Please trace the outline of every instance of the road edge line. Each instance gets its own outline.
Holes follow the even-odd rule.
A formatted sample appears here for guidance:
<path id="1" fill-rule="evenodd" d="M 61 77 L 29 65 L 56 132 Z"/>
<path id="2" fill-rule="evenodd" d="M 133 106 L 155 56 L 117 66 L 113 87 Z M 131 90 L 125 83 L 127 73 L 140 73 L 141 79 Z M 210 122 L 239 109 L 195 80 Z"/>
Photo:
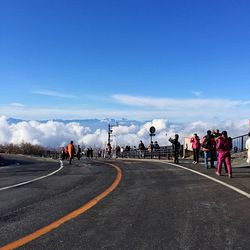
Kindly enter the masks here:
<path id="1" fill-rule="evenodd" d="M 220 184 L 229 188 L 250 199 L 250 194 L 236 187 L 219 180 L 208 175 L 204 174 L 192 169 L 190 169 L 179 164 L 180 165 L 164 160 L 152 159 L 134 159 L 128 158 L 130 159 L 122 159 L 125 160 L 131 160 L 131 161 L 135 160 L 142 161 L 153 162 L 157 162 L 167 164 L 181 168 L 197 174 L 209 179 Z"/>
<path id="2" fill-rule="evenodd" d="M 62 170 L 64 166 L 63 167 L 63 163 L 61 159 L 60 161 L 60 167 L 56 170 L 52 172 L 47 175 L 39 177 L 36 178 L 31 180 L 16 184 L 15 184 L 5 187 L 0 188 L 0 192 L 1 191 L 17 187 L 26 185 L 37 181 L 42 179 L 46 178 L 55 174 L 61 170 Z"/>
<path id="3" fill-rule="evenodd" d="M 30 242 L 51 231 L 57 228 L 61 225 L 68 221 L 73 219 L 82 214 L 94 206 L 98 203 L 105 197 L 113 191 L 119 184 L 122 178 L 122 172 L 120 168 L 114 164 L 110 163 L 107 163 L 116 169 L 116 177 L 112 184 L 104 191 L 94 198 L 79 208 L 75 210 L 55 221 L 46 226 L 41 228 L 36 231 L 17 240 L 2 247 L 0 247 L 0 250 L 6 250 L 15 249 L 24 245 Z"/>
<path id="4" fill-rule="evenodd" d="M 166 164 L 169 164 L 177 167 L 180 168 L 184 169 L 197 174 L 202 176 L 211 180 L 227 187 L 233 190 L 250 199 L 250 194 L 236 187 L 222 181 L 210 176 L 203 173 L 201 173 L 195 170 L 191 169 L 188 168 L 177 164 L 171 163 L 167 163 L 163 162 Z"/>

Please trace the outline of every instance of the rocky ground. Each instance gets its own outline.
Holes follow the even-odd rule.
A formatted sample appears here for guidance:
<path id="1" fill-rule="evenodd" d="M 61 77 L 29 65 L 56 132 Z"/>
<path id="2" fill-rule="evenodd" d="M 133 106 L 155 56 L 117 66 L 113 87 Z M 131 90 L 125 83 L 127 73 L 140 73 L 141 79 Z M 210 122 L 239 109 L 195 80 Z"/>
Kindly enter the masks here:
<path id="1" fill-rule="evenodd" d="M 249 164 L 246 162 L 247 158 L 247 151 L 242 151 L 244 152 L 233 153 L 231 157 L 232 161 L 232 166 L 250 166 L 250 164 Z"/>

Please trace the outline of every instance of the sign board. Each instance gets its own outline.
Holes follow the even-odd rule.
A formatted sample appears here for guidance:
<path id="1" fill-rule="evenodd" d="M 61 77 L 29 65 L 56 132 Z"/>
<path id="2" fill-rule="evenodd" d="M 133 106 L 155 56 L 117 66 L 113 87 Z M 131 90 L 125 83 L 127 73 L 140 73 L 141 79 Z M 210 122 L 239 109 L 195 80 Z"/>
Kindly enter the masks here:
<path id="1" fill-rule="evenodd" d="M 154 134 L 156 130 L 154 126 L 151 126 L 149 131 L 150 131 L 151 134 Z"/>

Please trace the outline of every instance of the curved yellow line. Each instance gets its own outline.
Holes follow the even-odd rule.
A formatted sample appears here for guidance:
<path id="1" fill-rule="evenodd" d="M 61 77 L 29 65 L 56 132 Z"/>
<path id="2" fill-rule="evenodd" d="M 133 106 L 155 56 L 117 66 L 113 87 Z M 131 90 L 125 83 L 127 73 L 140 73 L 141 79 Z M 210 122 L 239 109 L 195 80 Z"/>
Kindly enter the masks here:
<path id="1" fill-rule="evenodd" d="M 51 231 L 57 228 L 61 225 L 85 212 L 94 206 L 105 197 L 109 194 L 117 187 L 121 180 L 122 176 L 122 172 L 120 168 L 113 164 L 108 164 L 115 168 L 117 173 L 116 178 L 110 187 L 96 197 L 91 200 L 85 204 L 81 207 L 75 210 L 63 217 L 56 221 L 55 221 L 48 225 L 24 237 L 14 242 L 8 244 L 0 248 L 0 250 L 6 250 L 15 249 L 24 245 Z"/>

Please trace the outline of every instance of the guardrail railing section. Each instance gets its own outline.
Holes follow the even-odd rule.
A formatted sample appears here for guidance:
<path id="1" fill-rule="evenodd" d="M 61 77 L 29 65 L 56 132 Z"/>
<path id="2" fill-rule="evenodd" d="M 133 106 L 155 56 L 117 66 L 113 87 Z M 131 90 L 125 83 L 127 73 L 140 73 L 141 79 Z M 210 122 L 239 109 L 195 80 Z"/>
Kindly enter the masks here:
<path id="1" fill-rule="evenodd" d="M 145 158 L 152 159 L 173 159 L 173 150 L 172 146 L 163 146 L 165 147 L 161 147 L 158 149 L 153 149 L 152 151 L 147 149 L 146 150 L 132 149 L 128 151 L 124 151 L 116 154 L 116 157 L 125 158 L 138 158 L 147 159 Z M 181 148 L 180 153 L 180 157 L 182 157 L 182 153 L 183 151 Z"/>
<path id="2" fill-rule="evenodd" d="M 232 138 L 232 142 L 233 146 L 232 150 L 235 152 L 240 152 L 245 150 L 246 149 L 245 147 L 246 141 L 248 138 L 248 134 L 246 134 L 244 135 Z"/>

